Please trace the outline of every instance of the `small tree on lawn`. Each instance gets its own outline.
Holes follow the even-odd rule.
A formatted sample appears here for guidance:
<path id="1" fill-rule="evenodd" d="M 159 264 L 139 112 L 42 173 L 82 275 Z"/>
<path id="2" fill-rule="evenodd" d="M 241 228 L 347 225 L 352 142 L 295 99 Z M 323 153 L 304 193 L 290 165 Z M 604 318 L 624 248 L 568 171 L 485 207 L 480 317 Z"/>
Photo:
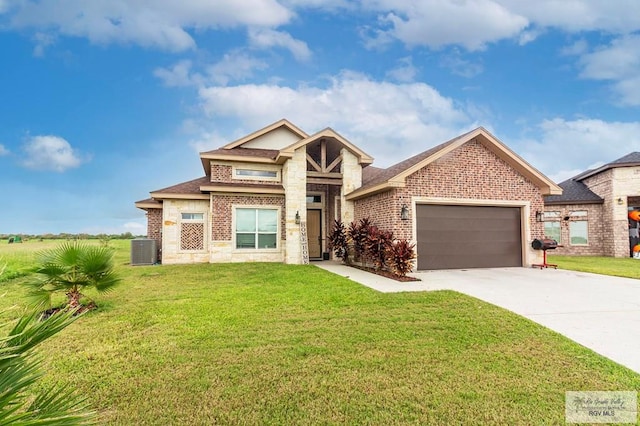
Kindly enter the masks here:
<path id="1" fill-rule="evenodd" d="M 388 255 L 390 267 L 395 274 L 404 277 L 407 273 L 412 271 L 413 267 L 413 259 L 415 259 L 415 244 L 409 244 L 407 240 L 398 240 L 394 242 L 389 246 Z"/>
<path id="2" fill-rule="evenodd" d="M 89 288 L 93 288 L 100 292 L 105 292 L 110 290 L 121 281 L 114 270 L 113 251 L 110 247 L 89 245 L 78 241 L 70 241 L 62 244 L 56 248 L 39 253 L 39 264 L 35 271 L 39 277 L 30 284 L 32 288 L 31 296 L 36 305 L 51 307 L 52 295 L 58 292 L 64 292 L 67 297 L 67 308 L 76 309 L 80 304 L 80 299 L 84 296 L 82 291 Z"/>
<path id="3" fill-rule="evenodd" d="M 349 264 L 350 260 L 348 250 L 348 242 L 346 230 L 345 226 L 342 221 L 339 219 L 334 221 L 333 227 L 329 237 L 329 245 L 331 250 L 333 250 L 335 256 L 340 259 L 346 264 Z"/>

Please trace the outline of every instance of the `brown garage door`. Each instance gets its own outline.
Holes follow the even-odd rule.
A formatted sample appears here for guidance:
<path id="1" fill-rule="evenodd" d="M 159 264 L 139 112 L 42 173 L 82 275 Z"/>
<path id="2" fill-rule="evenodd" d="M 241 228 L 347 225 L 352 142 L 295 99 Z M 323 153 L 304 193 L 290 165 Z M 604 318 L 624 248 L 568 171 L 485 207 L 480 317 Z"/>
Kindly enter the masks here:
<path id="1" fill-rule="evenodd" d="M 426 205 L 417 205 L 417 235 L 418 269 L 423 270 L 522 266 L 521 215 L 520 208 L 515 207 Z"/>

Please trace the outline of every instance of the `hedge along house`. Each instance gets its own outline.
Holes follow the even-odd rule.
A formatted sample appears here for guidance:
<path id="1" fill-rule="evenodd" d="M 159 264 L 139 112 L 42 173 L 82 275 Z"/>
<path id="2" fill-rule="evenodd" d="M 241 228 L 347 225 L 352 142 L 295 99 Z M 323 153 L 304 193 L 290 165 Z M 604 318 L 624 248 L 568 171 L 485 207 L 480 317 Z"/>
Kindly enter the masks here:
<path id="1" fill-rule="evenodd" d="M 586 171 L 559 184 L 564 194 L 545 197 L 545 211 L 544 216 L 545 234 L 551 238 L 556 239 L 563 247 L 557 249 L 558 254 L 622 257 L 630 256 L 632 246 L 638 243 L 638 222 L 628 219 L 628 213 L 632 210 L 640 210 L 640 152 L 633 152 L 602 166 Z"/>
<path id="2" fill-rule="evenodd" d="M 537 220 L 543 209 L 543 195 L 561 193 L 561 189 L 484 129 L 479 128 L 385 169 L 371 166 L 372 158 L 329 127 L 311 136 L 285 120 L 281 120 L 221 148 L 199 154 L 206 176 L 152 192 L 151 198 L 137 202 L 136 206 L 148 212 L 148 237 L 157 240 L 162 250 L 162 263 L 270 261 L 298 264 L 310 259 L 322 259 L 329 250 L 326 237 L 335 218 L 346 223 L 368 217 L 379 227 L 393 232 L 396 238 L 407 239 L 417 243 L 417 269 L 439 269 L 512 266 L 524 266 L 541 261 L 541 253 L 530 249 L 531 239 L 543 237 L 543 223 Z"/>

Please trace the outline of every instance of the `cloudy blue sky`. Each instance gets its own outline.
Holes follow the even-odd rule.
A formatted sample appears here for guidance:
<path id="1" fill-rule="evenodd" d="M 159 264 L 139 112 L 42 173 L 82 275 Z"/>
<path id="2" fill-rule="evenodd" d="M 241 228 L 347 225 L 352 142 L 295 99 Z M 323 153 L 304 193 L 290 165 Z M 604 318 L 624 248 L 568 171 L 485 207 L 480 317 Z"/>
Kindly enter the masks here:
<path id="1" fill-rule="evenodd" d="M 204 175 L 197 153 L 223 144 L 285 117 L 310 133 L 330 126 L 376 158 L 376 166 L 386 166 L 482 124 L 529 162 L 557 181 L 640 148 L 640 1 L 629 0 L 307 0 L 0 0 L 0 190 L 4 197 L 0 215 L 0 233 L 121 232 L 144 233 L 145 215 L 132 204 L 153 190 Z"/>

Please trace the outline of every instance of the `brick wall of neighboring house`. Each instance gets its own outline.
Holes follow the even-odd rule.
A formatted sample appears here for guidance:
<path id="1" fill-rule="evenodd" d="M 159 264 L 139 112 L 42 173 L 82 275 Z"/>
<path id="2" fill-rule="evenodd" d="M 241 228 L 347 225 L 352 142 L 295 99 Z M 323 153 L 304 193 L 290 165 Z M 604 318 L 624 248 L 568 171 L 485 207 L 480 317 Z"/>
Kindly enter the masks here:
<path id="1" fill-rule="evenodd" d="M 614 220 L 613 188 L 613 176 L 614 170 L 610 169 L 598 174 L 583 180 L 583 183 L 593 192 L 605 200 L 601 207 L 601 211 L 602 223 L 601 227 L 602 253 L 605 256 L 615 256 L 616 250 L 616 245 L 613 236 L 615 234 L 616 224 Z M 626 232 L 628 237 L 628 228 L 625 226 L 624 232 Z"/>
<path id="2" fill-rule="evenodd" d="M 411 197 L 429 197 L 477 200 L 509 200 L 530 202 L 530 217 L 531 239 L 543 236 L 543 224 L 535 222 L 535 212 L 543 210 L 543 198 L 539 189 L 510 166 L 478 142 L 470 141 L 434 162 L 407 177 L 405 188 L 398 188 L 360 200 L 355 203 L 356 218 L 370 217 L 374 223 L 385 229 L 393 230 L 397 238 L 412 239 L 412 219 L 401 221 L 400 212 L 402 205 L 406 204 L 411 212 Z"/>
<path id="3" fill-rule="evenodd" d="M 269 180 L 245 179 L 233 178 L 233 169 L 231 165 L 223 164 L 218 164 L 211 162 L 211 182 L 236 183 L 268 184 L 273 185 L 281 185 L 281 181 Z M 249 169 L 256 168 L 261 170 L 261 166 L 254 166 L 242 164 L 241 167 Z"/>
<path id="4" fill-rule="evenodd" d="M 237 195 L 212 195 L 212 210 L 211 233 L 213 241 L 231 241 L 233 232 L 232 227 L 232 220 L 233 216 L 232 205 L 239 205 L 264 206 L 277 206 L 281 207 L 281 222 L 280 227 L 282 240 L 286 240 L 285 223 L 285 214 L 284 197 L 280 196 L 252 195 L 243 196 Z"/>
<path id="5" fill-rule="evenodd" d="M 573 204 L 571 205 L 549 205 L 545 206 L 545 212 L 558 212 L 561 234 L 559 244 L 563 246 L 556 249 L 548 254 L 569 255 L 580 255 L 601 256 L 605 255 L 604 243 L 605 241 L 604 237 L 603 204 Z M 571 217 L 571 213 L 577 211 L 587 211 L 588 231 L 588 245 L 572 245 L 570 241 L 570 236 L 569 223 L 574 221 L 582 219 L 578 217 Z M 570 218 L 566 221 L 562 219 L 567 216 Z"/>

